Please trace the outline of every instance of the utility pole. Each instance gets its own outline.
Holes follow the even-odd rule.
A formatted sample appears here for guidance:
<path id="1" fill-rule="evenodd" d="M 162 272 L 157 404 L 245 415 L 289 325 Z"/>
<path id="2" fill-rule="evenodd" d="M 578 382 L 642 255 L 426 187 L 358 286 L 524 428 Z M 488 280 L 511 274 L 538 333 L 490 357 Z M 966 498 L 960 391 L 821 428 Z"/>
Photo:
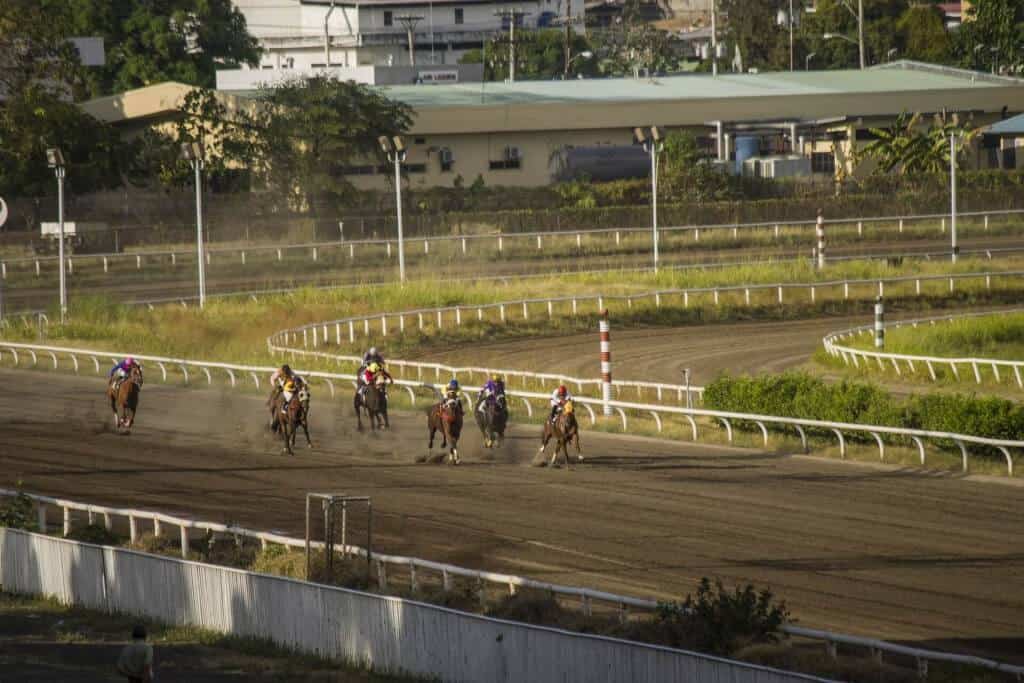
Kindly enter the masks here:
<path id="1" fill-rule="evenodd" d="M 717 76 L 718 72 L 717 57 L 718 48 L 717 37 L 717 0 L 712 0 L 711 7 L 711 29 L 712 61 L 712 70 L 713 76 Z"/>
<path id="2" fill-rule="evenodd" d="M 416 26 L 424 17 L 412 15 L 401 15 L 394 18 L 405 28 L 407 35 L 410 66 L 415 66 L 414 41 L 414 33 Z"/>
<path id="3" fill-rule="evenodd" d="M 789 5 L 789 37 L 790 59 L 790 70 L 792 73 L 795 69 L 794 35 L 795 16 L 794 15 L 794 5 L 793 0 L 790 0 Z"/>
<path id="4" fill-rule="evenodd" d="M 858 37 L 859 51 L 860 69 L 866 69 L 864 33 L 864 23 L 863 0 L 858 0 Z"/>
<path id="5" fill-rule="evenodd" d="M 509 82 L 515 83 L 515 26 L 519 19 L 526 16 L 526 12 L 520 9 L 502 9 L 493 13 L 497 16 L 501 16 L 503 19 L 507 18 L 509 22 Z"/>
<path id="6" fill-rule="evenodd" d="M 565 0 L 564 33 L 564 72 L 563 79 L 568 81 L 570 73 L 571 47 L 572 28 L 570 24 L 571 20 L 571 0 Z"/>
<path id="7" fill-rule="evenodd" d="M 957 180 L 956 176 L 957 166 L 956 133 L 950 133 L 950 181 L 951 203 L 951 234 L 952 262 L 957 264 L 959 252 L 959 247 L 957 237 Z"/>

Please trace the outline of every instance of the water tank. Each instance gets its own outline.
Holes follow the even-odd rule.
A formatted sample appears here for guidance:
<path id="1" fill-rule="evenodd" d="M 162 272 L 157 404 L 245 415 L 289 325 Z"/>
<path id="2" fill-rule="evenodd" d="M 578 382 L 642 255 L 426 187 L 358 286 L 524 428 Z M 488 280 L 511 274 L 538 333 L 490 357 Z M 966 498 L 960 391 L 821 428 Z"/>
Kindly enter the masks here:
<path id="1" fill-rule="evenodd" d="M 563 181 L 584 177 L 597 181 L 606 181 L 630 178 L 640 178 L 650 176 L 650 157 L 640 145 L 603 145 L 590 147 L 577 147 L 562 150 L 557 160 L 556 179 Z"/>
<path id="2" fill-rule="evenodd" d="M 743 168 L 744 162 L 748 159 L 759 156 L 760 152 L 760 136 L 746 135 L 745 136 L 737 135 L 735 139 L 735 163 L 738 170 Z"/>

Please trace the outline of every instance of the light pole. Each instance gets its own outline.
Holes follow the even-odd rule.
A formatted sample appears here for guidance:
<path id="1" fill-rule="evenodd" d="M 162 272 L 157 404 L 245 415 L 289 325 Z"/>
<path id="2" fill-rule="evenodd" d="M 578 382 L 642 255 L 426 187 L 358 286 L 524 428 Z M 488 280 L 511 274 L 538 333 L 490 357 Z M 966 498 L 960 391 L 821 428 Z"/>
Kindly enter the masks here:
<path id="1" fill-rule="evenodd" d="M 403 139 L 399 136 L 390 137 L 386 136 L 379 136 L 378 141 L 387 159 L 394 164 L 395 180 L 397 225 L 399 269 L 400 283 L 404 284 L 406 280 L 404 253 L 404 242 L 402 218 L 401 183 L 401 164 L 405 161 L 407 153 Z"/>
<path id="2" fill-rule="evenodd" d="M 809 71 L 809 63 L 817 54 L 816 52 L 812 52 L 805 56 L 805 71 Z"/>
<path id="3" fill-rule="evenodd" d="M 956 173 L 957 162 L 956 141 L 957 133 L 950 133 L 950 180 L 951 202 L 951 234 L 952 262 L 956 263 L 958 259 L 959 249 L 957 238 L 957 196 Z"/>
<path id="4" fill-rule="evenodd" d="M 197 258 L 198 264 L 198 294 L 200 308 L 204 308 L 206 297 L 205 256 L 202 214 L 202 180 L 201 173 L 204 165 L 203 160 L 203 149 L 200 142 L 182 142 L 181 147 L 181 155 L 183 159 L 189 162 L 194 171 L 196 199 Z"/>
<path id="5" fill-rule="evenodd" d="M 563 80 L 567 80 L 571 71 L 571 64 L 578 59 L 588 60 L 593 57 L 593 51 L 585 50 L 573 56 L 567 61 L 563 78 Z"/>
<path id="6" fill-rule="evenodd" d="M 657 155 L 662 151 L 664 144 L 660 131 L 656 125 L 646 128 L 638 127 L 634 129 L 634 135 L 635 143 L 643 145 L 644 151 L 651 155 L 652 205 L 652 235 L 654 272 L 658 273 L 659 259 L 659 240 L 657 216 Z"/>
<path id="7" fill-rule="evenodd" d="M 825 38 L 834 37 L 841 37 L 858 46 L 859 52 L 859 63 L 860 69 L 866 69 L 866 61 L 864 37 L 864 25 L 863 0 L 857 0 L 857 7 L 855 11 L 852 5 L 852 0 L 841 0 L 842 5 L 854 18 L 857 22 L 858 30 L 858 39 L 855 41 L 839 34 L 825 34 Z"/>
<path id="8" fill-rule="evenodd" d="M 67 307 L 66 278 L 66 266 L 64 252 L 65 235 L 64 230 L 64 181 L 66 173 L 66 163 L 60 148 L 48 148 L 46 152 L 48 166 L 54 169 L 58 187 L 58 246 L 60 319 L 62 326 L 65 322 Z"/>
<path id="9" fill-rule="evenodd" d="M 791 72 L 795 70 L 795 41 L 794 32 L 797 22 L 796 16 L 794 12 L 794 0 L 789 0 L 789 8 L 788 15 L 785 9 L 780 9 L 777 15 L 777 24 L 781 27 L 788 25 L 789 37 L 789 46 L 790 68 Z"/>

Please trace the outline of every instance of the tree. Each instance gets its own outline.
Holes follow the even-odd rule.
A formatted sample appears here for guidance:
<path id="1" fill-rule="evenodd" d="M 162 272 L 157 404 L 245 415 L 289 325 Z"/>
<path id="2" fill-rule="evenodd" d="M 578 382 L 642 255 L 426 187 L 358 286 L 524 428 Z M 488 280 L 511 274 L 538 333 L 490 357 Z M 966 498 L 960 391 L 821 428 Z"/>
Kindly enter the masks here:
<path id="1" fill-rule="evenodd" d="M 987 71 L 1019 74 L 1024 71 L 1024 4 L 1019 0 L 974 0 L 968 8 L 960 30 L 957 50 L 962 65 L 969 68 Z"/>
<path id="2" fill-rule="evenodd" d="M 527 30 L 516 30 L 516 80 L 543 80 L 563 77 L 565 69 L 565 36 L 560 29 Z M 507 36 L 499 35 L 488 40 L 484 49 L 469 50 L 460 61 L 466 64 L 482 64 L 486 53 L 485 80 L 506 80 L 509 74 L 509 48 Z M 580 58 L 573 61 L 570 66 L 570 74 L 594 75 L 597 71 L 594 61 Z M 570 51 L 574 56 L 593 49 L 586 37 L 579 34 L 572 34 Z"/>
<path id="3" fill-rule="evenodd" d="M 878 164 L 874 171 L 876 174 L 896 172 L 902 175 L 942 174 L 950 167 L 950 136 L 954 135 L 956 139 L 956 152 L 958 157 L 962 152 L 980 132 L 968 122 L 962 124 L 958 115 L 936 115 L 930 127 L 925 129 L 921 124 L 923 115 L 903 112 L 890 127 L 882 129 L 869 129 L 875 138 L 858 155 L 858 159 L 874 159 Z"/>
<path id="4" fill-rule="evenodd" d="M 669 201 L 704 201 L 727 198 L 731 193 L 730 178 L 721 170 L 713 166 L 693 133 L 688 131 L 673 131 L 667 136 L 664 149 L 660 156 L 660 190 L 664 198 Z"/>
<path id="5" fill-rule="evenodd" d="M 952 42 L 945 25 L 943 12 L 935 5 L 915 4 L 906 9 L 896 24 L 900 40 L 899 54 L 904 58 L 933 63 L 948 63 L 951 57 Z"/>
<path id="6" fill-rule="evenodd" d="M 412 109 L 406 104 L 390 100 L 370 86 L 331 77 L 318 76 L 308 79 L 294 79 L 261 90 L 257 103 L 251 110 L 238 112 L 236 122 L 230 126 L 223 142 L 226 154 L 244 161 L 249 167 L 263 176 L 269 187 L 296 208 L 325 199 L 343 203 L 355 190 L 345 177 L 356 167 L 377 166 L 382 160 L 377 140 L 380 135 L 392 136 L 405 132 L 411 123 Z"/>
<path id="7" fill-rule="evenodd" d="M 215 68 L 228 68 L 242 64 L 257 65 L 259 58 L 258 43 L 247 31 L 244 15 L 228 0 L 40 0 L 44 12 L 61 18 L 61 28 L 65 36 L 99 36 L 105 39 L 106 65 L 91 69 L 85 75 L 90 96 L 104 95 L 170 80 L 206 87 L 215 86 Z"/>
<path id="8" fill-rule="evenodd" d="M 777 13 L 780 8 L 778 0 L 720 0 L 721 13 L 728 18 L 725 29 L 725 36 L 728 43 L 738 46 L 743 62 L 744 68 L 755 68 L 761 70 L 773 70 L 788 69 L 789 63 L 788 40 L 788 30 L 781 30 L 776 24 Z"/>

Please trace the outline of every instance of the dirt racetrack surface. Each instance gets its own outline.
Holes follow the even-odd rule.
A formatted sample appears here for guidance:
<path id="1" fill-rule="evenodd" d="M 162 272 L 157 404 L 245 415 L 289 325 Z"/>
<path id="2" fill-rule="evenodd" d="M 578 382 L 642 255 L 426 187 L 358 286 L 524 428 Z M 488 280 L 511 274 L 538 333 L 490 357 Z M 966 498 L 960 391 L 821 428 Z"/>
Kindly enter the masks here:
<path id="1" fill-rule="evenodd" d="M 414 464 L 414 457 L 426 451 L 423 415 L 395 414 L 391 433 L 359 436 L 347 409 L 318 395 L 311 418 L 316 450 L 301 448 L 295 458 L 284 457 L 264 427 L 263 397 L 225 389 L 184 389 L 151 384 L 144 389 L 136 430 L 129 437 L 112 434 L 101 379 L 21 371 L 0 371 L 6 391 L 0 398 L 0 485 L 10 487 L 22 479 L 26 490 L 99 503 L 155 509 L 302 535 L 304 493 L 315 490 L 371 495 L 374 501 L 376 549 L 641 596 L 681 597 L 704 576 L 771 586 L 804 625 L 1019 659 L 1024 651 L 1024 543 L 1018 529 L 1024 487 L 766 452 L 664 442 L 644 438 L 582 433 L 587 463 L 570 471 L 529 467 L 536 443 L 536 426 L 514 427 L 503 450 L 485 456 L 476 430 L 468 429 L 460 449 L 465 463 L 460 467 Z"/>

